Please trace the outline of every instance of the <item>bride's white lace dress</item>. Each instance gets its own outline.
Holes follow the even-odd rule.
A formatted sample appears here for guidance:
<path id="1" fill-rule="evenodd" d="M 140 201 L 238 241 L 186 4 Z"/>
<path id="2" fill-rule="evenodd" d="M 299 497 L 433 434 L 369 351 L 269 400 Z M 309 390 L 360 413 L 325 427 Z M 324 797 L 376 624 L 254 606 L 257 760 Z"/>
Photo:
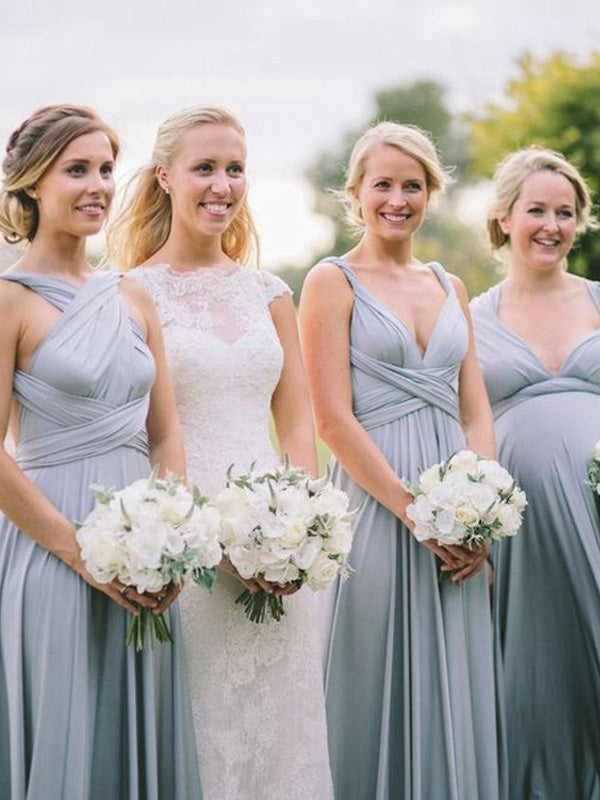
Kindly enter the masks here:
<path id="1" fill-rule="evenodd" d="M 258 625 L 249 621 L 235 601 L 241 590 L 240 583 L 221 573 L 211 594 L 194 586 L 186 587 L 180 599 L 204 800 L 328 800 L 333 797 L 328 758 L 316 597 L 307 587 L 285 600 L 286 614 L 280 623 L 270 622 Z M 142 282 L 154 297 L 161 319 L 187 455 L 188 478 L 209 495 L 223 487 L 227 468 L 233 463 L 244 469 L 253 461 L 268 467 L 277 459 L 269 438 L 270 401 L 282 369 L 283 353 L 268 307 L 273 299 L 290 291 L 283 281 L 270 274 L 239 266 L 228 270 L 209 268 L 179 274 L 166 265 L 136 268 L 128 274 Z"/>

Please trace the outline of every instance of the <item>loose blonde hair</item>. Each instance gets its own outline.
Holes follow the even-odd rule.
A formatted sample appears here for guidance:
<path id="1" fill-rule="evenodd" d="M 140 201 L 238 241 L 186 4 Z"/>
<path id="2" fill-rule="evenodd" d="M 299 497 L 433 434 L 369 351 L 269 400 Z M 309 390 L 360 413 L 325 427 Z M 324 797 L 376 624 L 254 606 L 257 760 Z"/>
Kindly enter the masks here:
<path id="1" fill-rule="evenodd" d="M 35 236 L 39 223 L 38 201 L 26 192 L 39 181 L 71 141 L 82 135 L 98 131 L 103 132 L 108 137 L 115 159 L 119 151 L 119 140 L 116 132 L 102 120 L 96 112 L 88 107 L 64 104 L 44 107 L 37 110 L 12 133 L 7 144 L 5 157 L 2 163 L 3 181 L 0 191 L 0 230 L 6 242 L 13 244 L 25 240 L 31 242 Z"/>
<path id="2" fill-rule="evenodd" d="M 232 112 L 222 107 L 214 106 L 197 106 L 177 112 L 164 121 L 159 128 L 150 162 L 136 173 L 128 185 L 123 210 L 109 230 L 108 240 L 110 253 L 125 270 L 144 262 L 164 245 L 170 232 L 172 221 L 172 211 L 171 200 L 159 184 L 156 174 L 157 167 L 168 169 L 173 162 L 182 137 L 187 131 L 199 125 L 214 124 L 230 126 L 245 138 L 244 128 Z M 240 209 L 222 237 L 222 248 L 225 254 L 233 260 L 245 263 L 254 249 L 258 256 L 259 248 L 258 237 L 246 197 Z"/>
<path id="3" fill-rule="evenodd" d="M 444 190 L 452 181 L 449 171 L 444 168 L 432 139 L 428 133 L 416 126 L 388 121 L 384 121 L 374 125 L 367 129 L 355 143 L 350 156 L 343 190 L 335 193 L 344 205 L 346 223 L 357 233 L 363 233 L 364 226 L 357 194 L 365 174 L 368 157 L 375 148 L 381 145 L 389 145 L 418 161 L 425 171 L 427 193 L 429 197 Z"/>
<path id="4" fill-rule="evenodd" d="M 576 168 L 557 152 L 532 146 L 512 153 L 505 157 L 498 166 L 494 177 L 495 189 L 495 200 L 488 212 L 487 221 L 488 236 L 493 250 L 498 250 L 509 242 L 509 236 L 502 231 L 500 220 L 510 214 L 515 203 L 519 198 L 524 181 L 530 176 L 538 172 L 546 171 L 561 175 L 569 181 L 573 188 L 575 197 L 576 231 L 580 232 L 592 227 L 596 227 L 596 223 L 591 214 L 591 201 L 590 192 L 585 180 Z"/>

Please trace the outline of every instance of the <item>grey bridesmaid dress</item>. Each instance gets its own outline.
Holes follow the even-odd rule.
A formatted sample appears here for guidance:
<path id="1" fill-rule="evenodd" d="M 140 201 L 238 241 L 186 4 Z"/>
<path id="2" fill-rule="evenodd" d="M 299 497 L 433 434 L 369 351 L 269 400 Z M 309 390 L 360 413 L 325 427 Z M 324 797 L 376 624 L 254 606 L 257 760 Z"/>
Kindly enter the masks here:
<path id="1" fill-rule="evenodd" d="M 520 534 L 495 548 L 494 618 L 496 644 L 502 660 L 507 735 L 510 800 L 529 798 L 549 800 L 598 800 L 600 796 L 600 528 L 592 492 L 587 483 L 587 462 L 600 435 L 600 330 L 587 337 L 574 348 L 557 374 L 551 373 L 523 340 L 500 321 L 497 312 L 502 289 L 500 284 L 472 302 L 477 351 L 495 417 L 499 459 L 525 489 L 529 502 Z M 592 299 L 600 313 L 600 286 L 586 282 Z"/>
<path id="2" fill-rule="evenodd" d="M 105 595 L 89 586 L 72 570 L 0 514 L 0 797 L 4 800 L 163 800 L 201 798 L 194 738 L 177 607 L 171 607 L 167 618 L 176 638 L 173 646 L 157 646 L 138 655 L 123 643 L 129 615 Z M 94 505 L 89 484 L 98 483 L 119 488 L 150 473 L 145 422 L 155 370 L 152 356 L 137 325 L 129 318 L 119 292 L 119 277 L 116 272 L 95 273 L 81 289 L 52 276 L 16 272 L 0 276 L 33 290 L 63 313 L 34 353 L 28 370 L 14 372 L 14 396 L 20 407 L 17 461 L 27 476 L 69 520 L 83 520 Z"/>
<path id="3" fill-rule="evenodd" d="M 365 503 L 355 522 L 355 536 L 350 560 L 355 572 L 336 588 L 326 668 L 326 686 L 330 752 L 337 800 L 495 800 L 499 795 L 499 762 L 490 605 L 484 572 L 458 585 L 439 583 L 435 556 L 416 541 L 396 517 L 366 493 L 335 463 L 334 482 L 351 496 L 351 506 Z M 342 259 L 326 259 L 339 265 L 355 293 L 350 329 L 353 412 L 398 475 L 415 481 L 420 471 L 466 445 L 458 417 L 458 373 L 468 345 L 468 328 L 453 286 L 440 264 L 429 264 L 448 295 L 424 355 L 403 322 L 359 284 L 351 267 Z"/>

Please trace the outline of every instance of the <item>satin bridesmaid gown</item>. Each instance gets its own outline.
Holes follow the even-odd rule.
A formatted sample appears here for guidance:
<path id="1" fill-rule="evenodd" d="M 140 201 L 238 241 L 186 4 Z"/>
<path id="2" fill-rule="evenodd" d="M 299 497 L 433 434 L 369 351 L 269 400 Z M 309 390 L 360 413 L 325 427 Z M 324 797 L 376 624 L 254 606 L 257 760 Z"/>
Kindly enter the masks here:
<path id="1" fill-rule="evenodd" d="M 330 750 L 336 797 L 340 800 L 495 800 L 499 795 L 499 757 L 490 604 L 484 571 L 458 585 L 439 582 L 435 555 L 418 543 L 394 515 L 363 491 L 336 462 L 334 469 L 335 485 L 349 493 L 352 507 L 364 504 L 355 522 L 355 536 L 350 560 L 355 572 L 336 589 L 328 646 L 326 684 Z M 440 264 L 429 264 L 448 295 L 424 354 L 403 322 L 360 284 L 349 264 L 342 259 L 327 259 L 340 266 L 355 294 L 350 327 L 353 412 L 397 474 L 414 482 L 420 471 L 466 446 L 458 411 L 458 373 L 468 347 L 468 327 L 453 286 Z"/>
<path id="2" fill-rule="evenodd" d="M 123 642 L 130 615 L 105 595 L 89 586 L 71 569 L 0 514 L 0 796 L 5 800 L 152 800 L 201 798 L 195 744 L 177 605 L 166 612 L 176 643 L 144 650 L 139 656 Z M 80 288 L 53 276 L 14 272 L 0 276 L 34 291 L 63 313 L 36 350 L 27 371 L 14 372 L 14 396 L 19 406 L 19 440 L 15 458 L 29 479 L 69 520 L 83 521 L 95 503 L 89 485 L 96 482 L 119 488 L 150 473 L 145 423 L 155 370 L 152 356 L 137 325 L 128 316 L 119 291 L 119 276 L 114 272 L 96 273 Z"/>
<path id="3" fill-rule="evenodd" d="M 600 435 L 600 329 L 579 343 L 566 359 L 557 375 L 550 372 L 525 342 L 500 321 L 497 314 L 502 288 L 501 283 L 472 302 L 476 347 L 494 414 L 499 460 L 514 475 L 529 497 L 521 533 L 495 547 L 494 615 L 496 644 L 502 663 L 509 763 L 509 793 L 511 800 L 534 798 L 541 800 L 598 800 L 600 796 L 600 527 L 593 495 L 587 481 L 587 462 Z M 586 282 L 592 300 L 600 312 L 600 286 Z"/>

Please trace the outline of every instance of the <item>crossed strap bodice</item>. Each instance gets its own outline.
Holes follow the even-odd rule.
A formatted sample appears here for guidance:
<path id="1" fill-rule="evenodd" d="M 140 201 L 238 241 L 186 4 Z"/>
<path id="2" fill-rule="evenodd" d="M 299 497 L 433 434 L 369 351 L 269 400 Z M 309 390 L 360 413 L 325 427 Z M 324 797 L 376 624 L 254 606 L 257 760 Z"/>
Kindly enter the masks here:
<path id="1" fill-rule="evenodd" d="M 63 313 L 34 352 L 28 371 L 16 370 L 13 382 L 14 395 L 20 406 L 19 438 L 15 458 L 23 469 L 49 467 L 103 454 L 122 446 L 131 447 L 147 455 L 148 445 L 145 424 L 149 402 L 149 391 L 154 375 L 153 360 L 141 334 L 127 315 L 118 287 L 120 276 L 114 271 L 93 275 L 81 289 L 60 279 L 31 273 L 10 273 L 0 277 L 17 282 L 36 292 Z"/>
<path id="2" fill-rule="evenodd" d="M 354 414 L 362 425 L 367 429 L 378 427 L 430 406 L 437 407 L 458 420 L 458 400 L 456 386 L 456 368 L 452 365 L 441 367 L 425 367 L 419 370 L 408 369 L 376 359 L 351 347 L 350 352 L 350 359 L 352 367 L 375 380 L 372 391 L 362 393 L 354 396 Z"/>

